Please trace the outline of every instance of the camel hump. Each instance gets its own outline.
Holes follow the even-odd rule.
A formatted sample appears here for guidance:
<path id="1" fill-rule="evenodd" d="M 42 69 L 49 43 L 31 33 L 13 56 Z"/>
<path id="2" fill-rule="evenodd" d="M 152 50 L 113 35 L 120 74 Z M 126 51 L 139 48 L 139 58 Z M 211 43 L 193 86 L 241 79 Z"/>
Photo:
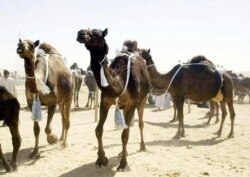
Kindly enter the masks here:
<path id="1" fill-rule="evenodd" d="M 45 53 L 46 54 L 51 54 L 60 55 L 61 57 L 61 54 L 51 45 L 47 43 L 42 43 L 41 45 L 40 43 L 39 49 L 43 50 Z"/>
<path id="2" fill-rule="evenodd" d="M 130 53 L 137 51 L 138 49 L 137 45 L 137 41 L 127 40 L 125 42 L 124 40 L 122 51 L 127 52 L 125 51 L 130 52 L 132 52 Z"/>

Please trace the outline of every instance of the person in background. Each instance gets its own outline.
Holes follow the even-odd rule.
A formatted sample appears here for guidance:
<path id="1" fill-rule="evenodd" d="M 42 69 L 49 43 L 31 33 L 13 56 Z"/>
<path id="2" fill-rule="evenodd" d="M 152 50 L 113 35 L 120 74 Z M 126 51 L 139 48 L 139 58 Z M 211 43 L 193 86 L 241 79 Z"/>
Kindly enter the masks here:
<path id="1" fill-rule="evenodd" d="M 157 96 L 156 95 L 155 106 L 158 107 L 159 112 L 162 108 L 163 110 L 166 109 L 170 107 L 170 94 L 168 93 L 164 93 L 164 94 Z"/>
<path id="2" fill-rule="evenodd" d="M 11 77 L 10 76 L 10 72 L 8 70 L 4 70 L 3 75 L 4 73 L 4 77 L 0 78 L 0 85 L 5 87 L 8 91 L 9 92 L 14 96 L 17 97 L 16 91 L 15 80 Z M 2 126 L 6 126 L 4 122 L 2 125 Z"/>

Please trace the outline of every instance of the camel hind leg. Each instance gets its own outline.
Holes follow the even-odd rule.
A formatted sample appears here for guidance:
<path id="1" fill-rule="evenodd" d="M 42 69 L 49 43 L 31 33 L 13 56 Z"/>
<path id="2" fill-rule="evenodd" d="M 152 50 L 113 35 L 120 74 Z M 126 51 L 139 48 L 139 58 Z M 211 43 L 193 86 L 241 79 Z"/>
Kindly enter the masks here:
<path id="1" fill-rule="evenodd" d="M 227 102 L 227 104 L 229 109 L 231 124 L 231 128 L 230 132 L 228 136 L 228 138 L 233 138 L 234 136 L 234 128 L 235 114 L 233 103 L 232 99 L 231 101 Z"/>
<path id="2" fill-rule="evenodd" d="M 66 147 L 67 145 L 67 135 L 70 124 L 70 114 L 71 102 L 69 101 L 63 101 L 59 104 L 59 108 L 62 118 L 62 131 L 61 136 L 59 140 L 61 141 L 63 146 Z"/>
<path id="3" fill-rule="evenodd" d="M 219 130 L 214 134 L 218 135 L 218 137 L 220 137 L 222 132 L 222 130 L 224 123 L 227 113 L 225 102 L 226 101 L 222 101 L 221 103 L 220 101 L 220 105 L 222 113 L 222 118 Z"/>
<path id="4" fill-rule="evenodd" d="M 144 106 L 146 102 L 146 98 L 147 100 L 146 96 L 138 106 L 137 104 L 137 108 L 139 119 L 139 124 L 140 132 L 141 140 L 140 147 L 140 151 L 146 151 L 146 149 L 144 141 L 143 132 L 144 124 L 143 120 Z"/>

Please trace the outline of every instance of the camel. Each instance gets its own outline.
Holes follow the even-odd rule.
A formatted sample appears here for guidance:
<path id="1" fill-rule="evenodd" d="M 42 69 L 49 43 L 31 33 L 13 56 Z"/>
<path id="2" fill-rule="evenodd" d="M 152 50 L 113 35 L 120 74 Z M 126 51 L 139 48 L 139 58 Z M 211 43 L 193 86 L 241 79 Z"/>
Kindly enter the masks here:
<path id="1" fill-rule="evenodd" d="M 49 144 L 57 143 L 58 139 L 56 135 L 52 133 L 51 122 L 57 106 L 58 104 L 62 119 L 62 131 L 60 139 L 63 147 L 67 147 L 67 137 L 68 131 L 70 124 L 70 112 L 72 100 L 73 92 L 73 85 L 72 78 L 70 72 L 62 61 L 61 56 L 54 47 L 47 43 L 41 43 L 39 49 L 42 54 L 35 57 L 35 49 L 39 44 L 39 39 L 35 42 L 28 40 L 23 40 L 19 39 L 19 41 L 17 49 L 17 53 L 21 59 L 24 59 L 24 65 L 26 77 L 25 85 L 25 89 L 26 97 L 28 104 L 30 110 L 32 110 L 32 104 L 34 97 L 40 99 L 42 105 L 46 105 L 48 109 L 47 122 L 45 132 L 47 135 L 47 140 Z M 39 157 L 39 146 L 38 148 L 40 130 L 39 121 L 34 121 L 35 146 L 33 150 L 28 157 L 35 158 Z M 40 82 L 44 82 L 49 89 L 49 93 L 43 93 L 38 84 L 40 79 Z"/>
<path id="2" fill-rule="evenodd" d="M 77 63 L 73 63 L 71 67 L 70 65 L 70 69 L 72 74 L 72 78 L 74 85 L 74 90 L 73 99 L 74 105 L 75 107 L 79 107 L 79 94 L 82 83 L 82 77 L 81 75 L 85 73 L 82 69 L 79 69 Z"/>
<path id="3" fill-rule="evenodd" d="M 7 172 L 9 172 L 13 169 L 16 170 L 17 168 L 17 158 L 19 149 L 21 145 L 21 139 L 19 131 L 19 119 L 20 105 L 18 101 L 12 94 L 8 92 L 6 88 L 2 86 L 0 86 L 0 120 L 3 120 L 8 127 L 12 136 L 13 151 L 12 155 L 12 159 L 10 163 L 10 165 L 5 159 L 2 151 L 1 144 L 0 145 L 0 160 L 2 160 L 3 165 Z"/>
<path id="4" fill-rule="evenodd" d="M 250 78 L 248 77 L 246 77 L 244 78 L 238 82 L 237 87 L 237 88 L 241 94 L 240 93 L 241 97 L 240 101 L 243 102 L 245 95 L 248 95 L 249 97 L 249 103 L 250 101 Z"/>
<path id="5" fill-rule="evenodd" d="M 108 68 L 107 62 L 108 46 L 104 37 L 108 34 L 108 29 L 103 30 L 97 29 L 81 29 L 77 35 L 77 41 L 85 45 L 86 49 L 89 50 L 91 58 L 90 65 L 95 77 L 97 84 L 101 91 L 101 98 L 99 116 L 99 121 L 95 130 L 98 143 L 98 157 L 95 164 L 100 167 L 107 165 L 108 159 L 105 155 L 102 139 L 103 132 L 103 128 L 109 109 L 113 104 L 117 103 L 122 110 L 123 108 L 123 114 L 125 119 L 126 125 L 130 125 L 135 109 L 137 109 L 139 114 L 139 124 L 141 136 L 140 150 L 145 152 L 145 144 L 143 138 L 143 114 L 144 108 L 151 85 L 150 77 L 143 59 L 138 55 L 131 56 L 126 53 L 122 53 L 116 56 Z M 127 146 L 129 135 L 129 126 L 122 131 L 121 139 L 122 141 L 122 147 L 121 160 L 117 170 L 126 170 L 128 166 L 127 163 Z M 109 84 L 103 85 L 100 74 L 102 70 Z M 130 72 L 129 76 L 126 75 Z M 116 102 L 118 97 L 119 101 Z M 132 67 L 129 67 L 130 63 Z"/>
<path id="6" fill-rule="evenodd" d="M 216 116 L 216 123 L 219 122 L 219 104 L 211 100 L 209 100 L 210 110 L 207 114 L 208 118 L 209 118 L 206 124 L 209 124 L 213 116 Z M 132 53 L 135 52 L 139 52 L 140 54 L 140 49 L 138 49 L 138 45 L 137 41 L 127 40 L 123 42 L 123 45 L 122 50 L 125 51 Z M 160 94 L 162 94 L 166 92 L 166 90 L 160 90 L 159 88 L 157 89 L 153 87 L 153 90 L 152 88 L 151 93 Z M 176 111 L 176 107 L 175 103 L 173 104 L 174 112 L 173 119 L 169 122 L 176 122 L 177 120 Z M 193 60 L 192 62 L 203 62 L 201 61 Z M 215 67 L 215 65 L 211 62 L 209 61 L 212 66 Z M 157 77 L 153 77 L 153 79 L 155 78 Z M 144 52 L 146 51 L 145 49 Z"/>
<path id="7" fill-rule="evenodd" d="M 178 129 L 176 134 L 174 138 L 178 139 L 185 136 L 183 116 L 183 107 L 184 99 L 187 98 L 199 102 L 206 101 L 218 96 L 218 92 L 221 91 L 223 95 L 223 99 L 220 100 L 220 105 L 222 113 L 222 119 L 219 130 L 215 133 L 219 136 L 221 136 L 223 126 L 225 118 L 227 114 L 226 105 L 227 104 L 229 109 L 231 122 L 231 129 L 228 138 L 234 137 L 234 127 L 235 113 L 233 103 L 233 87 L 232 82 L 230 78 L 225 72 L 221 74 L 212 66 L 210 61 L 203 56 L 199 56 L 195 57 L 191 60 L 189 64 L 179 65 L 174 66 L 168 73 L 164 74 L 160 74 L 157 70 L 150 54 L 150 50 L 145 50 L 145 49 L 141 51 L 141 55 L 146 61 L 151 78 L 152 83 L 153 87 L 164 89 L 169 91 L 177 108 L 177 117 L 179 121 Z"/>
<path id="8" fill-rule="evenodd" d="M 95 97 L 95 93 L 97 90 L 97 84 L 93 73 L 90 69 L 88 70 L 87 68 L 87 72 L 86 75 L 84 79 L 85 83 L 87 86 L 89 91 L 87 104 L 85 106 L 86 108 L 90 108 L 90 109 L 92 108 L 92 104 L 94 104 Z"/>

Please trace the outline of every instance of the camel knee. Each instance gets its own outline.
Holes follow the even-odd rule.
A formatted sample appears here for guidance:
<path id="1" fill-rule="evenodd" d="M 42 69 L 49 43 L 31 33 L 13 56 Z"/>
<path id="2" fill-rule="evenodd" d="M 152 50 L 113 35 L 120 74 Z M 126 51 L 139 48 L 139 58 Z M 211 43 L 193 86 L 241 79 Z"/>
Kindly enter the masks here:
<path id="1" fill-rule="evenodd" d="M 139 121 L 139 128 L 142 129 L 144 128 L 144 124 L 143 121 Z"/>

